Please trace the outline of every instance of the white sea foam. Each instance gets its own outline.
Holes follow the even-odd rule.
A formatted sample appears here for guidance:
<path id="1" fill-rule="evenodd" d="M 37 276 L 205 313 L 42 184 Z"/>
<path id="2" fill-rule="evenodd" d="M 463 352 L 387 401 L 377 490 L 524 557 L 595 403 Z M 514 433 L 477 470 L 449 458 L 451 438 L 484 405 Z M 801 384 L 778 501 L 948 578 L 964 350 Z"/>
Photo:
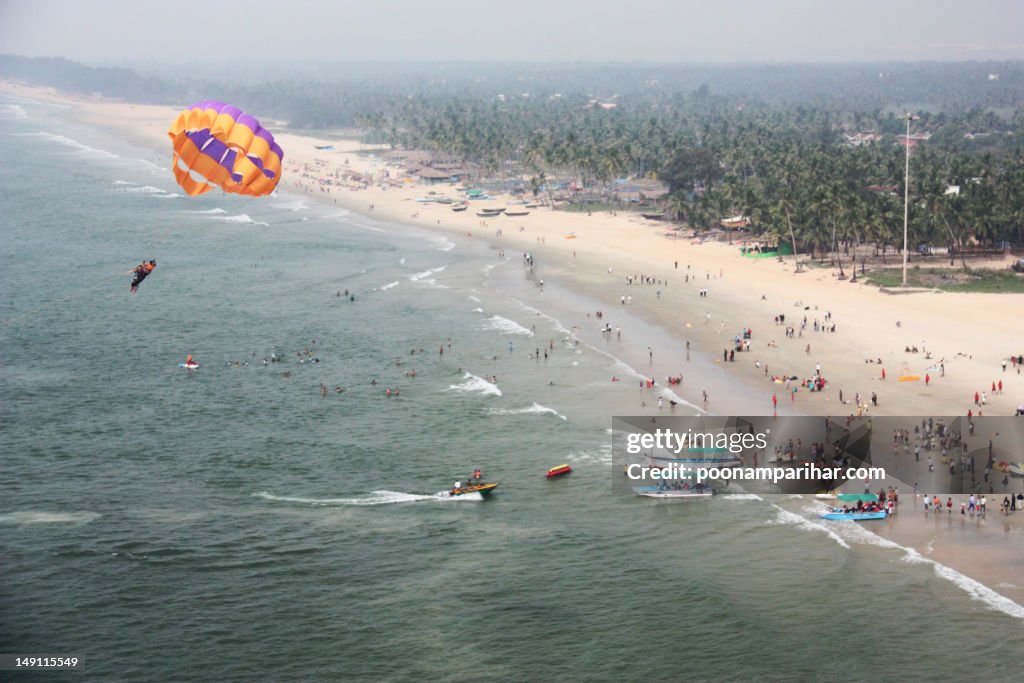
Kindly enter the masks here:
<path id="1" fill-rule="evenodd" d="M 213 208 L 215 209 L 201 210 L 189 210 L 184 212 L 187 213 L 205 215 L 218 215 L 227 214 L 226 210 L 219 208 Z"/>
<path id="2" fill-rule="evenodd" d="M 422 281 L 434 274 L 442 272 L 448 265 L 443 265 L 438 267 L 414 274 L 408 277 L 409 281 L 417 282 Z"/>
<path id="3" fill-rule="evenodd" d="M 512 415 L 527 414 L 552 415 L 564 420 L 568 419 L 555 410 L 534 402 L 530 406 L 522 408 L 506 409 L 490 409 L 489 413 L 493 415 Z"/>
<path id="4" fill-rule="evenodd" d="M 238 215 L 210 215 L 213 219 L 225 222 L 239 224 L 251 224 L 255 225 L 268 226 L 269 224 L 265 222 L 254 221 L 251 217 L 246 214 L 240 214 Z"/>
<path id="5" fill-rule="evenodd" d="M 404 265 L 406 262 L 406 261 L 405 257 L 403 257 L 399 259 L 399 263 L 400 265 Z"/>
<path id="6" fill-rule="evenodd" d="M 569 462 L 580 463 L 596 462 L 602 464 L 611 464 L 613 457 L 612 448 L 612 444 L 606 444 L 593 451 L 587 450 L 570 453 L 566 458 Z"/>
<path id="7" fill-rule="evenodd" d="M 822 524 L 810 520 L 798 514 L 786 510 L 773 503 L 771 504 L 777 511 L 777 515 L 774 521 L 769 522 L 770 524 L 793 525 L 806 530 L 825 533 L 843 548 L 849 549 L 850 545 L 839 535 L 830 528 Z"/>
<path id="8" fill-rule="evenodd" d="M 721 495 L 719 499 L 723 500 L 744 501 L 750 501 L 752 500 L 761 501 L 764 499 L 756 494 L 747 493 L 729 494 L 728 493 Z"/>
<path id="9" fill-rule="evenodd" d="M 456 244 L 446 239 L 435 249 L 441 251 L 446 252 L 451 250 L 455 248 Z"/>
<path id="10" fill-rule="evenodd" d="M 844 524 L 835 524 L 837 530 L 846 538 L 854 542 L 895 550 L 903 553 L 902 561 L 910 564 L 931 565 L 936 575 L 949 581 L 967 593 L 970 597 L 1010 616 L 1024 620 L 1024 607 L 981 583 L 945 565 L 924 556 L 916 550 L 882 537 L 853 522 Z"/>
<path id="11" fill-rule="evenodd" d="M 399 281 L 393 281 L 379 288 L 379 291 L 384 291 L 390 289 L 399 285 Z"/>
<path id="12" fill-rule="evenodd" d="M 271 203 L 270 202 L 269 207 L 292 211 L 299 211 L 308 208 L 305 199 L 301 198 L 291 200 Z"/>
<path id="13" fill-rule="evenodd" d="M 481 301 L 478 297 L 471 295 L 468 298 L 472 301 L 478 303 L 482 302 Z"/>
<path id="14" fill-rule="evenodd" d="M 588 345 L 588 348 L 609 358 L 614 361 L 613 370 L 616 377 L 622 374 L 631 376 L 634 379 L 641 379 L 646 380 L 650 378 L 638 372 L 633 368 L 610 353 L 599 348 Z M 670 400 L 674 400 L 680 405 L 697 411 L 694 415 L 699 416 L 706 413 L 706 411 L 680 397 L 671 390 L 661 386 L 661 394 Z"/>
<path id="15" fill-rule="evenodd" d="M 463 377 L 463 381 L 457 384 L 450 385 L 445 391 L 464 393 L 476 393 L 486 395 L 501 396 L 502 392 L 496 385 L 487 380 L 466 372 Z"/>
<path id="16" fill-rule="evenodd" d="M 0 107 L 0 113 L 16 119 L 27 119 L 28 117 L 27 113 L 24 108 L 16 104 L 2 104 Z"/>
<path id="17" fill-rule="evenodd" d="M 441 497 L 441 493 L 430 495 L 413 494 L 386 490 L 384 491 L 374 491 L 366 496 L 355 498 L 309 498 L 290 496 L 277 496 L 265 491 L 254 493 L 251 496 L 271 501 L 295 503 L 313 506 L 367 506 L 415 502 L 433 500 L 437 500 Z M 447 499 L 447 492 L 442 492 Z"/>
<path id="18" fill-rule="evenodd" d="M 136 185 L 138 184 L 130 181 L 119 180 L 115 180 L 114 183 L 116 185 Z"/>
<path id="19" fill-rule="evenodd" d="M 483 329 L 497 331 L 503 334 L 511 334 L 527 336 L 533 336 L 533 333 L 528 329 L 511 320 L 497 315 L 495 315 L 483 321 Z"/>
<path id="20" fill-rule="evenodd" d="M 91 147 L 71 138 L 62 135 L 46 132 L 20 134 L 29 137 L 39 137 L 66 145 L 83 152 L 107 158 L 115 159 L 120 158 L 119 155 L 104 150 Z"/>
<path id="21" fill-rule="evenodd" d="M 124 192 L 146 194 L 155 194 L 153 195 L 169 194 L 167 191 L 160 188 L 148 185 L 142 186 L 133 185 L 132 187 L 125 187 L 120 191 Z M 114 183 L 117 184 L 128 184 L 126 183 Z"/>
<path id="22" fill-rule="evenodd" d="M 100 517 L 100 513 L 90 512 L 76 512 L 62 513 L 31 511 L 18 511 L 0 515 L 0 524 L 22 525 L 35 524 L 52 524 L 56 523 L 69 524 L 83 524 L 88 523 Z"/>
<path id="23" fill-rule="evenodd" d="M 480 502 L 484 500 L 484 498 L 482 494 L 478 492 L 467 493 L 457 496 L 451 496 L 448 490 L 444 490 L 435 494 L 433 499 L 442 502 Z"/>
<path id="24" fill-rule="evenodd" d="M 517 299 L 512 300 L 525 311 L 537 316 L 543 318 L 549 322 L 555 330 L 561 334 L 568 336 L 574 336 L 572 332 L 568 329 L 557 319 Z"/>
<path id="25" fill-rule="evenodd" d="M 483 313 L 484 311 L 485 310 L 479 307 L 475 307 L 477 308 L 472 309 L 472 312 L 479 313 Z"/>

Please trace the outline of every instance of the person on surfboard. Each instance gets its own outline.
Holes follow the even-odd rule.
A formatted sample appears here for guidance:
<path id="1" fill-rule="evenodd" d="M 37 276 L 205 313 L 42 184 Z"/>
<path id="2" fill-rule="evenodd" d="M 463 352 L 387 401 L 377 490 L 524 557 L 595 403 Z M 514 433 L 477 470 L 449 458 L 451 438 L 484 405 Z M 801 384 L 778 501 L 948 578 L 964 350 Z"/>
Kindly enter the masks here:
<path id="1" fill-rule="evenodd" d="M 133 270 L 133 277 L 130 288 L 130 293 L 136 293 L 138 288 L 141 283 L 156 267 L 156 260 L 151 260 L 142 263 Z"/>

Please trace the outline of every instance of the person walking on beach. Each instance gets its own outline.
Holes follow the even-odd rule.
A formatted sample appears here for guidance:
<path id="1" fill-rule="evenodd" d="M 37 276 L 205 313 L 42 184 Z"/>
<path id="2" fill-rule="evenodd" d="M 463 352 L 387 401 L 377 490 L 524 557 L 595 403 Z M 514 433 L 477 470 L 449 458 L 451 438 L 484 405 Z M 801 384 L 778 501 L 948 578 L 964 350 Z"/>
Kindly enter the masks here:
<path id="1" fill-rule="evenodd" d="M 778 401 L 776 393 L 773 393 L 772 398 L 773 409 L 773 413 L 777 413 L 777 403 Z"/>

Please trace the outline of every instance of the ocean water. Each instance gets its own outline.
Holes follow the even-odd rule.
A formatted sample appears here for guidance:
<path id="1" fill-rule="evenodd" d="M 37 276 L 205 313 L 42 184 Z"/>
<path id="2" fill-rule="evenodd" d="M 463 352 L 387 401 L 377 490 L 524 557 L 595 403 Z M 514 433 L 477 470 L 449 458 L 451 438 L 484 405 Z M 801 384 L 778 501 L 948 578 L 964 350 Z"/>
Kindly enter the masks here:
<path id="1" fill-rule="evenodd" d="M 1005 676 L 1010 655 L 1024 653 L 1024 608 L 970 579 L 852 524 L 820 523 L 818 504 L 808 498 L 739 496 L 675 503 L 635 499 L 612 493 L 610 418 L 638 400 L 630 362 L 613 347 L 573 339 L 564 307 L 589 303 L 564 296 L 548 308 L 517 253 L 502 260 L 489 244 L 376 221 L 287 192 L 257 201 L 213 192 L 198 198 L 181 197 L 168 168 L 169 156 L 74 122 L 65 108 L 7 99 L 0 108 L 0 360 L 0 653 L 76 654 L 95 680 L 461 680 L 482 675 L 493 680 L 865 679 L 880 674 L 913 679 Z M 489 501 L 449 499 L 444 490 L 477 467 L 502 485 Z M 151 257 L 159 267 L 131 296 L 126 271 Z M 571 477 L 547 482 L 544 471 L 566 461 L 575 469 Z M 191 352 L 202 366 L 194 372 L 176 367 Z"/>

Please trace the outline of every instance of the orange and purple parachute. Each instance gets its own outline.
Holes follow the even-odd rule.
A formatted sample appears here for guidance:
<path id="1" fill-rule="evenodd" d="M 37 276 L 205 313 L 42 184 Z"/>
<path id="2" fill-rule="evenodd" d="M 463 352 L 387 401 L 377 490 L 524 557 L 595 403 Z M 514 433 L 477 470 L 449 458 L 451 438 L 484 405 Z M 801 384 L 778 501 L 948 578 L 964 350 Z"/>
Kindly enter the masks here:
<path id="1" fill-rule="evenodd" d="M 228 192 L 260 197 L 272 192 L 280 179 L 283 151 L 271 134 L 260 125 L 258 120 L 235 107 L 216 101 L 203 101 L 190 106 L 179 114 L 167 133 L 173 142 L 173 170 L 177 181 L 189 195 L 199 195 L 217 186 Z"/>

